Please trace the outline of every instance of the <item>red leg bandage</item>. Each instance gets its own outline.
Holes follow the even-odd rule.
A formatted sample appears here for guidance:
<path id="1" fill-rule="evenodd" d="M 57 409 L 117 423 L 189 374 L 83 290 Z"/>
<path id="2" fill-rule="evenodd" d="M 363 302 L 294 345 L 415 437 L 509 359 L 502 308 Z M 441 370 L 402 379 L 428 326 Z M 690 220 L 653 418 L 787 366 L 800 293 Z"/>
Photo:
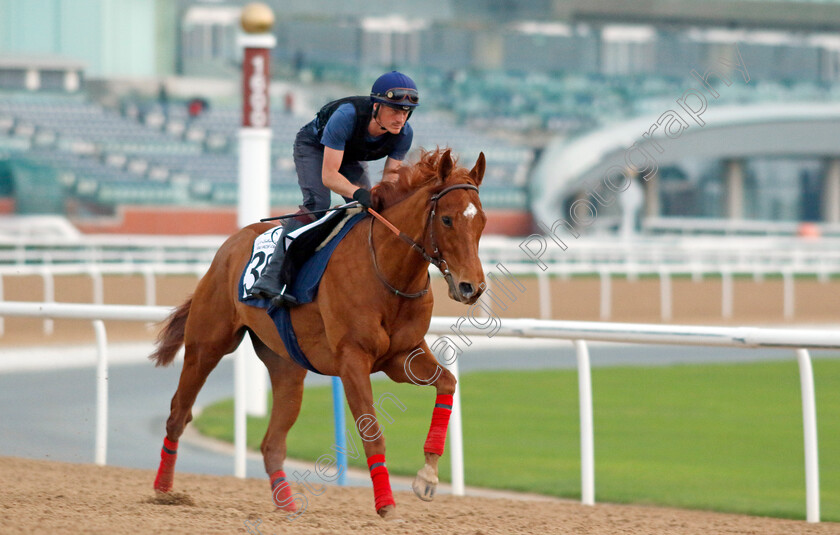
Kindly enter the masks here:
<path id="1" fill-rule="evenodd" d="M 373 485 L 376 511 L 388 505 L 395 505 L 395 503 L 390 485 L 389 474 L 385 462 L 385 458 L 384 454 L 379 454 L 370 456 L 367 460 Z"/>
<path id="2" fill-rule="evenodd" d="M 292 495 L 290 486 L 286 479 L 286 473 L 282 470 L 278 470 L 270 475 L 273 501 L 277 508 L 287 511 L 293 512 L 298 510 Z"/>
<path id="3" fill-rule="evenodd" d="M 453 395 L 438 395 L 433 413 L 430 427 L 424 447 L 424 452 L 442 455 L 444 451 L 447 430 L 453 404 Z"/>
<path id="4" fill-rule="evenodd" d="M 161 459 L 154 485 L 154 489 L 161 492 L 168 492 L 173 488 L 174 474 L 174 467 L 176 462 L 178 442 L 174 442 L 165 437 L 163 442 L 163 446 L 161 450 Z"/>

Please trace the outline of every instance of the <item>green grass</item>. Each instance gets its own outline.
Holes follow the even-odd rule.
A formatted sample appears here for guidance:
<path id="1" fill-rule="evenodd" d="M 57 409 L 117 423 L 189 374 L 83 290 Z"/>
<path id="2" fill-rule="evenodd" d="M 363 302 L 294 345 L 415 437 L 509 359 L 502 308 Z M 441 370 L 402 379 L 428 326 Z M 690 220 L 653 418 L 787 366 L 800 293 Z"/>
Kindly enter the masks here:
<path id="1" fill-rule="evenodd" d="M 572 279 L 587 280 L 591 279 L 600 280 L 600 272 L 578 272 L 568 275 Z M 659 280 L 660 276 L 658 272 L 641 271 L 633 276 L 638 280 Z M 670 278 L 674 280 L 694 279 L 695 273 L 681 271 L 670 272 Z M 819 280 L 817 273 L 794 273 L 793 277 L 795 281 L 812 280 Z M 752 272 L 732 272 L 732 280 L 754 280 L 755 276 Z M 700 271 L 703 280 L 721 280 L 723 275 L 719 272 L 705 271 Z M 780 272 L 763 273 L 763 280 L 782 280 L 784 275 Z M 616 281 L 629 280 L 630 274 L 616 272 L 611 274 L 611 279 Z M 517 279 L 529 281 L 536 280 L 536 276 L 525 274 L 515 276 Z M 831 281 L 840 279 L 840 274 L 830 273 L 827 279 Z M 557 279 L 556 274 L 553 278 Z"/>
<path id="2" fill-rule="evenodd" d="M 594 368 L 593 373 L 596 485 L 596 501 L 653 504 L 791 518 L 805 518 L 805 493 L 801 398 L 796 360 L 791 361 L 732 365 L 693 365 L 646 368 Z M 580 497 L 579 426 L 576 371 L 465 373 L 460 382 L 463 411 L 466 484 L 470 485 L 519 490 L 572 498 Z M 422 447 L 429 424 L 434 396 L 434 389 L 378 381 L 373 384 L 376 397 L 390 391 L 407 407 L 404 413 L 391 403 L 385 405 L 394 422 L 380 416 L 387 443 L 390 473 L 412 475 L 422 466 Z M 840 360 L 814 360 L 817 399 L 822 519 L 840 522 Z M 306 389 L 302 412 L 288 439 L 288 456 L 312 460 L 330 452 L 333 442 L 331 393 L 328 387 Z M 194 423 L 202 433 L 232 441 L 232 400 L 208 407 Z M 248 444 L 258 449 L 268 419 L 248 418 Z M 442 461 L 442 479 L 449 480 L 448 453 Z M 364 468 L 364 455 L 350 464 Z M 360 449 L 362 440 L 351 434 Z"/>

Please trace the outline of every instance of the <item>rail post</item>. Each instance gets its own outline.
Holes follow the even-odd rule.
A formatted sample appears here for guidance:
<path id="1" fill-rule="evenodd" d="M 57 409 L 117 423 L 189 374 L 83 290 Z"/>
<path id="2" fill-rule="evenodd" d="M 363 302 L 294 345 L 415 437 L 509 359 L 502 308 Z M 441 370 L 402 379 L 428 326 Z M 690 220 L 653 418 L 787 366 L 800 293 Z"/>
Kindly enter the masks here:
<path id="1" fill-rule="evenodd" d="M 246 461 L 247 439 L 246 388 L 247 388 L 245 368 L 246 364 L 246 354 L 241 343 L 234 353 L 234 476 L 240 478 L 245 478 L 247 466 Z"/>
<path id="2" fill-rule="evenodd" d="M 552 298 L 550 280 L 548 274 L 541 270 L 537 272 L 539 292 L 540 319 L 550 320 L 552 316 Z"/>
<path id="3" fill-rule="evenodd" d="M 334 430 L 336 461 L 338 476 L 337 485 L 342 486 L 347 485 L 347 476 L 348 464 L 346 451 L 346 429 L 344 403 L 343 386 L 340 377 L 332 377 L 332 389 L 334 421 Z"/>
<path id="4" fill-rule="evenodd" d="M 660 296 L 661 318 L 662 321 L 670 321 L 672 318 L 672 294 L 671 275 L 667 268 L 663 268 L 659 270 L 660 286 Z"/>
<path id="5" fill-rule="evenodd" d="M 600 319 L 603 321 L 609 320 L 611 316 L 611 303 L 612 299 L 611 282 L 611 273 L 605 269 L 599 270 L 600 288 Z"/>
<path id="6" fill-rule="evenodd" d="M 97 346 L 96 392 L 97 396 L 96 421 L 95 456 L 95 464 L 102 466 L 106 465 L 107 451 L 108 407 L 108 363 L 106 331 L 103 320 L 94 320 L 92 323 L 94 328 Z"/>
<path id="7" fill-rule="evenodd" d="M 274 14 L 268 6 L 262 3 L 252 3 L 243 8 L 240 21 L 243 32 L 238 37 L 239 46 L 243 49 L 242 60 L 242 123 L 239 131 L 238 190 L 238 226 L 244 227 L 270 215 L 271 138 L 269 94 L 271 51 L 277 41 L 270 31 L 274 21 Z M 258 359 L 248 358 L 245 363 L 248 390 L 247 413 L 258 417 L 267 413 L 267 382 L 266 371 Z"/>
<path id="8" fill-rule="evenodd" d="M 818 454 L 817 429 L 815 399 L 815 393 L 812 364 L 808 350 L 799 348 L 796 352 L 800 374 L 802 402 L 806 482 L 806 520 L 810 523 L 820 523 L 820 500 Z"/>
<path id="9" fill-rule="evenodd" d="M 456 496 L 461 496 L 465 495 L 465 487 L 463 457 L 463 442 L 462 419 L 460 395 L 460 388 L 456 388 L 453 398 L 453 406 L 449 426 L 451 431 L 448 435 L 449 439 L 451 466 L 451 481 L 452 494 Z M 459 378 L 459 369 L 457 359 L 451 363 L 445 363 L 444 365 L 453 375 L 457 381 Z"/>
<path id="10" fill-rule="evenodd" d="M 588 348 L 585 340 L 574 340 L 574 345 L 576 349 L 579 385 L 581 460 L 581 502 L 585 505 L 595 505 L 594 474 L 594 433 L 591 376 L 591 369 Z"/>
<path id="11" fill-rule="evenodd" d="M 48 266 L 42 266 L 40 272 L 42 278 L 43 284 L 44 302 L 49 303 L 55 303 L 55 283 L 52 271 Z M 43 329 L 44 335 L 49 336 L 53 334 L 54 330 L 54 319 L 47 317 L 44 320 Z"/>

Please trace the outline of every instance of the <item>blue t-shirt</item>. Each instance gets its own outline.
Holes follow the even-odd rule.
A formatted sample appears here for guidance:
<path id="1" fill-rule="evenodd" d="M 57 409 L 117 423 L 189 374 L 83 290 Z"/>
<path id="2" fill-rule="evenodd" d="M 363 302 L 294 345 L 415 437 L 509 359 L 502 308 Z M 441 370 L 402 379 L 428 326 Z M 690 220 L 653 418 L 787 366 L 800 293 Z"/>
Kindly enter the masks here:
<path id="1" fill-rule="evenodd" d="M 345 150 L 346 143 L 352 136 L 356 118 L 355 108 L 352 103 L 344 103 L 336 109 L 327 122 L 321 140 L 322 144 L 335 150 Z M 402 161 L 409 150 L 413 139 L 413 131 L 410 124 L 406 123 L 400 133 L 396 144 L 388 156 L 392 159 Z M 366 135 L 365 142 L 369 147 L 374 148 L 384 142 L 384 137 Z"/>

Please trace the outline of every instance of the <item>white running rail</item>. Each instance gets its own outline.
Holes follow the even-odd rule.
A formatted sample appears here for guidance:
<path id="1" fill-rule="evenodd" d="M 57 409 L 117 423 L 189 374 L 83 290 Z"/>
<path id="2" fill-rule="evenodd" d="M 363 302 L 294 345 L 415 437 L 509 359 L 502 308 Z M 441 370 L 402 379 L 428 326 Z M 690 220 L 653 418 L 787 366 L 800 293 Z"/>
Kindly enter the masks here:
<path id="1" fill-rule="evenodd" d="M 725 265 L 661 265 L 657 267 L 634 264 L 616 265 L 584 262 L 549 264 L 545 272 L 534 263 L 513 263 L 503 264 L 513 276 L 537 277 L 540 320 L 552 319 L 552 307 L 549 288 L 550 279 L 564 280 L 577 275 L 597 276 L 600 282 L 599 317 L 603 322 L 611 319 L 613 307 L 613 279 L 626 276 L 630 282 L 646 275 L 659 278 L 660 316 L 662 321 L 671 321 L 673 314 L 673 279 L 680 276 L 690 276 L 692 281 L 699 282 L 705 277 L 721 278 L 721 319 L 731 319 L 734 308 L 734 280 L 737 275 L 751 276 L 756 282 L 775 275 L 782 281 L 782 311 L 785 320 L 794 319 L 797 276 L 810 276 L 825 284 L 840 273 L 840 265 L 785 267 L 774 269 L 758 266 L 741 266 L 743 270 L 730 268 Z M 198 262 L 146 263 L 48 263 L 40 264 L 0 264 L 0 302 L 4 299 L 3 288 L 4 278 L 27 276 L 37 276 L 42 279 L 43 301 L 54 302 L 55 277 L 85 275 L 91 278 L 93 291 L 92 300 L 93 304 L 103 304 L 103 276 L 124 275 L 140 275 L 144 277 L 145 305 L 156 306 L 156 277 L 168 275 L 190 275 L 201 278 L 209 267 L 209 263 Z M 441 278 L 440 271 L 430 265 L 430 275 L 435 278 Z M 46 335 L 51 333 L 51 320 L 47 319 L 44 326 Z M 492 272 L 496 266 L 485 262 L 483 271 Z M 3 323 L 0 317 L 0 337 L 3 333 Z"/>
<path id="2" fill-rule="evenodd" d="M 581 427 L 582 503 L 589 505 L 595 504 L 594 465 L 594 441 L 591 376 L 587 341 L 753 348 L 761 347 L 794 349 L 798 360 L 802 395 L 806 483 L 806 518 L 808 522 L 820 522 L 820 501 L 816 414 L 813 372 L 808 349 L 840 349 L 840 332 L 814 329 L 773 329 L 746 327 L 714 327 L 550 321 L 527 319 L 505 319 L 494 336 L 559 339 L 573 341 L 576 348 L 579 378 L 579 398 Z M 106 461 L 107 397 L 107 352 L 103 320 L 116 320 L 154 322 L 165 319 L 172 310 L 167 307 L 43 303 L 0 302 L 0 316 L 16 316 L 58 319 L 88 319 L 94 322 L 97 341 L 97 388 L 96 463 L 104 465 Z M 241 379 L 244 359 L 241 352 L 237 352 L 234 383 L 235 415 L 235 475 L 245 478 L 245 402 L 244 383 Z M 464 495 L 462 431 L 460 417 L 460 398 L 456 395 L 450 427 L 450 443 L 452 462 L 453 494 Z M 486 329 L 479 328 L 452 316 L 432 318 L 429 335 L 451 335 L 454 324 L 462 336 L 487 336 Z M 458 365 L 456 360 L 448 367 L 457 377 Z"/>
<path id="3" fill-rule="evenodd" d="M 797 273 L 801 271 L 835 273 L 840 271 L 840 238 L 825 238 L 817 239 L 770 237 L 640 237 L 630 240 L 613 237 L 583 235 L 577 239 L 565 234 L 559 237 L 567 247 L 563 249 L 552 238 L 535 234 L 527 237 L 483 236 L 480 245 L 480 255 L 486 262 L 511 264 L 543 262 L 547 264 L 597 272 L 601 267 L 616 272 L 632 271 L 636 268 L 651 271 L 663 264 L 675 273 L 703 269 L 716 272 L 723 266 L 735 272 L 777 272 L 784 268 Z M 85 235 L 77 239 L 28 237 L 24 236 L 12 238 L 0 235 L 0 265 L 16 265 L 60 263 L 209 263 L 224 240 L 223 236 L 135 236 Z"/>

